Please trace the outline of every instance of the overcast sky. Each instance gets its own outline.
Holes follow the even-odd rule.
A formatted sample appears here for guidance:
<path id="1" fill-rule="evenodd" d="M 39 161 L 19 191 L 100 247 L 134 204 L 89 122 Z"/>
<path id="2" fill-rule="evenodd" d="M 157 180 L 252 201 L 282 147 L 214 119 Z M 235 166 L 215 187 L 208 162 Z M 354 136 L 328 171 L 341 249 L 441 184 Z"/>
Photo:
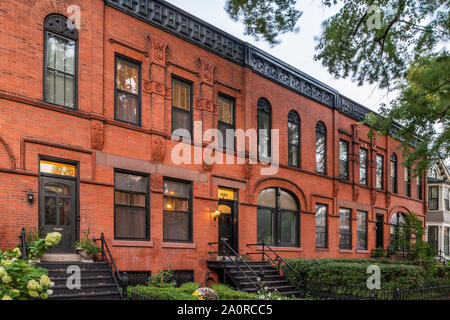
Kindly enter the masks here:
<path id="1" fill-rule="evenodd" d="M 321 25 L 324 20 L 337 12 L 337 8 L 324 8 L 320 6 L 321 1 L 313 0 L 298 0 L 297 7 L 303 9 L 303 15 L 297 24 L 300 28 L 300 32 L 286 34 L 279 37 L 281 43 L 271 49 L 269 44 L 261 40 L 256 42 L 252 37 L 244 36 L 244 27 L 241 23 L 232 21 L 224 10 L 225 0 L 169 0 L 167 1 L 194 15 L 241 39 L 250 43 L 323 82 L 338 90 L 342 94 L 377 112 L 380 102 L 387 102 L 394 97 L 392 93 L 386 97 L 386 91 L 375 88 L 375 86 L 365 85 L 360 87 L 349 79 L 336 79 L 326 71 L 319 61 L 314 61 L 315 48 L 316 44 L 315 38 L 321 35 Z"/>

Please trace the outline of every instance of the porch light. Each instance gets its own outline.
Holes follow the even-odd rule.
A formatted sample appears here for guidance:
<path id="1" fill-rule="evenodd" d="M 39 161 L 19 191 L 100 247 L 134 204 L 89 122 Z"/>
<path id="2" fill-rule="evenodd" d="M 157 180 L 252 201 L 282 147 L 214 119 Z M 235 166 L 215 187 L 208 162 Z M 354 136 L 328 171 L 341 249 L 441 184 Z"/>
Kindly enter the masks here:
<path id="1" fill-rule="evenodd" d="M 219 210 L 217 210 L 213 212 L 212 211 L 212 215 L 215 222 L 216 220 L 216 219 L 220 217 L 221 213 Z"/>
<path id="2" fill-rule="evenodd" d="M 30 190 L 27 195 L 27 199 L 29 204 L 32 204 L 33 202 L 33 200 L 34 196 L 32 191 Z"/>

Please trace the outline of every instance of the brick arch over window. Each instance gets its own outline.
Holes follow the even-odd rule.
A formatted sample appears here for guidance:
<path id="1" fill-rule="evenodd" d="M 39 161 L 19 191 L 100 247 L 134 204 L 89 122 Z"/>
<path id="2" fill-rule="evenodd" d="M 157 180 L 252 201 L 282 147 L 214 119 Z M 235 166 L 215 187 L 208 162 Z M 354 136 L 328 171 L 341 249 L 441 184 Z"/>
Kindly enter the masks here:
<path id="1" fill-rule="evenodd" d="M 300 205 L 299 212 L 305 212 L 305 211 L 309 212 L 309 207 L 308 207 L 305 195 L 302 189 L 298 185 L 291 181 L 287 179 L 279 177 L 266 177 L 260 179 L 256 181 L 253 187 L 253 202 L 256 202 L 257 196 L 263 190 L 267 188 L 274 187 L 279 187 L 283 189 L 292 193 L 297 199 Z"/>
<path id="2" fill-rule="evenodd" d="M 43 24 L 46 17 L 52 14 L 59 14 L 63 16 L 67 15 L 67 10 L 69 5 L 58 1 L 50 0 L 38 0 L 33 7 L 30 12 L 29 17 L 34 20 L 38 21 Z M 81 7 L 81 5 L 77 4 L 78 5 Z"/>
<path id="3" fill-rule="evenodd" d="M 2 136 L 0 136 L 0 168 L 2 165 L 3 160 L 7 160 L 4 162 L 9 162 L 9 169 L 14 170 L 16 169 L 16 163 L 14 154 L 10 146 Z"/>
<path id="4" fill-rule="evenodd" d="M 399 206 L 394 206 L 394 207 L 390 209 L 389 214 L 389 222 L 392 216 L 392 215 L 398 212 L 403 212 L 401 213 L 408 214 L 412 212 L 407 208 L 405 206 L 397 205 Z"/>

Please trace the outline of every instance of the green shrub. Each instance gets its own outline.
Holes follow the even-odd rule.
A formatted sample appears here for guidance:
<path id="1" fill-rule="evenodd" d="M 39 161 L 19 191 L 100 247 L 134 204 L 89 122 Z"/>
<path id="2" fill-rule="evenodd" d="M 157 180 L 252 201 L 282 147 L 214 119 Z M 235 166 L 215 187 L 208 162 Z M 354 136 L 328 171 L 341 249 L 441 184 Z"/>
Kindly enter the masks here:
<path id="1" fill-rule="evenodd" d="M 303 269 L 306 273 L 306 280 L 311 280 L 318 283 L 324 283 L 338 285 L 343 285 L 365 287 L 369 274 L 367 274 L 367 266 L 375 264 L 380 267 L 381 275 L 381 284 L 382 288 L 392 288 L 396 287 L 403 288 L 409 288 L 422 287 L 428 276 L 424 268 L 419 266 L 394 263 L 380 263 L 378 259 L 354 260 L 354 261 L 338 259 L 294 259 L 287 262 L 299 272 Z M 295 276 L 293 272 L 285 268 L 288 278 L 292 281 Z"/>
<path id="2" fill-rule="evenodd" d="M 128 287 L 129 299 L 133 301 L 133 294 L 140 295 L 138 294 L 145 295 L 148 299 L 155 300 L 198 300 L 198 297 L 191 295 L 201 286 L 197 283 L 185 283 L 178 288 L 172 287 L 135 286 L 133 287 Z M 258 295 L 248 293 L 241 291 L 234 290 L 224 284 L 216 283 L 211 286 L 218 294 L 220 300 L 258 300 Z"/>
<path id="3" fill-rule="evenodd" d="M 446 265 L 444 266 L 437 266 L 435 273 L 435 277 L 445 280 L 450 280 L 450 265 Z"/>
<path id="4" fill-rule="evenodd" d="M 19 248 L 15 248 L 14 250 L 6 250 L 6 252 L 0 251 L 0 300 L 26 300 L 39 297 L 46 300 L 51 293 L 50 287 L 54 285 L 49 278 L 45 269 L 35 267 L 35 265 L 29 261 L 19 259 L 21 252 Z"/>
<path id="5" fill-rule="evenodd" d="M 371 257 L 374 258 L 381 258 L 386 256 L 386 251 L 382 248 L 376 248 L 371 251 Z"/>
<path id="6" fill-rule="evenodd" d="M 40 237 L 41 234 L 37 231 L 30 231 L 30 235 L 26 238 L 27 254 L 28 259 L 36 259 L 42 256 L 45 252 L 47 250 L 56 245 L 60 242 L 62 236 L 59 232 L 48 233 L 44 238 Z M 20 242 L 17 247 L 22 250 L 22 245 Z"/>
<path id="7" fill-rule="evenodd" d="M 91 239 L 90 236 L 90 226 L 89 226 L 87 231 L 84 232 L 83 238 L 78 241 L 74 243 L 75 248 L 85 249 L 83 250 L 89 255 L 95 256 L 101 252 L 101 248 L 95 245 Z"/>
<path id="8" fill-rule="evenodd" d="M 180 290 L 187 293 L 191 293 L 191 294 L 195 291 L 200 288 L 200 285 L 197 283 L 191 282 L 190 282 L 182 284 L 179 288 Z"/>
<path id="9" fill-rule="evenodd" d="M 198 298 L 192 295 L 193 291 L 189 293 L 179 288 L 169 287 L 161 288 L 157 287 L 139 286 L 133 287 L 128 287 L 129 299 L 133 301 L 133 293 L 138 294 L 145 295 L 148 299 L 155 300 L 198 300 Z"/>
<path id="10" fill-rule="evenodd" d="M 212 290 L 213 288 L 218 293 L 220 301 L 221 300 L 258 300 L 258 295 L 232 289 L 226 285 L 220 283 L 216 283 L 211 286 Z"/>
<path id="11" fill-rule="evenodd" d="M 173 279 L 173 271 L 171 270 L 161 270 L 156 273 L 151 275 L 148 282 L 148 286 L 151 287 L 166 288 L 175 287 L 176 285 L 176 281 L 171 279 Z"/>

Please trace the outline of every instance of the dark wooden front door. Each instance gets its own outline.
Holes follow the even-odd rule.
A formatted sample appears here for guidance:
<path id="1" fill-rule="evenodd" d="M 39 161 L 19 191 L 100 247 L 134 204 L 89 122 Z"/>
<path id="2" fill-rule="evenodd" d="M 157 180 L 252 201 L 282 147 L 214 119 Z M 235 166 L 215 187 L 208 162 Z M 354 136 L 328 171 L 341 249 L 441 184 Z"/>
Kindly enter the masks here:
<path id="1" fill-rule="evenodd" d="M 58 232 L 62 234 L 62 238 L 59 244 L 47 252 L 73 252 L 76 239 L 76 203 L 75 199 L 76 193 L 76 182 L 72 180 L 42 176 L 40 180 L 40 227 L 44 234 L 52 232 Z"/>
<path id="2" fill-rule="evenodd" d="M 383 248 L 384 245 L 383 241 L 384 235 L 383 229 L 384 231 L 383 215 L 376 215 L 376 248 Z"/>
<path id="3" fill-rule="evenodd" d="M 223 255 L 224 246 L 220 243 L 223 239 L 229 244 L 236 253 L 238 253 L 236 232 L 237 234 L 237 227 L 235 223 L 235 201 L 219 200 L 219 209 L 221 212 L 219 219 L 218 227 L 219 247 L 219 255 Z M 231 252 L 226 251 L 228 254 L 232 255 Z"/>

